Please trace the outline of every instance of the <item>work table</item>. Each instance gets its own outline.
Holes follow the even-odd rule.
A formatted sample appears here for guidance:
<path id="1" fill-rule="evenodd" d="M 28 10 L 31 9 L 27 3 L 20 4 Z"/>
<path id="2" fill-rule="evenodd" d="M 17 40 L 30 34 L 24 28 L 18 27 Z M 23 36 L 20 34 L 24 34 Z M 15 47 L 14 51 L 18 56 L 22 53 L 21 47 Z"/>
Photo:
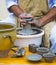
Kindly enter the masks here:
<path id="1" fill-rule="evenodd" d="M 43 58 L 39 61 L 35 62 L 31 62 L 26 59 L 26 57 L 29 53 L 30 54 L 32 53 L 28 51 L 28 48 L 24 48 L 26 49 L 26 52 L 24 56 L 23 57 L 15 58 L 11 58 L 11 55 L 14 53 L 11 49 L 7 57 L 5 58 L 0 58 L 0 65 L 23 65 L 21 64 L 26 65 L 51 65 L 49 64 L 53 65 L 56 65 L 56 56 L 55 59 L 54 58 L 53 62 L 49 63 L 44 60 L 44 58 Z"/>

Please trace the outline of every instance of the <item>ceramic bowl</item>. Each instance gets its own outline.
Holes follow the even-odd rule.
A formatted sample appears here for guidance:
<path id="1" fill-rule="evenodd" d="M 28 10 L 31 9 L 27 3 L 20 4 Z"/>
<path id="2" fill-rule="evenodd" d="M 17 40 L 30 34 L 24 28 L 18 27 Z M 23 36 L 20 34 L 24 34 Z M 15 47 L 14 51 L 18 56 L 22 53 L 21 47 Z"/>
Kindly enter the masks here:
<path id="1" fill-rule="evenodd" d="M 27 55 L 26 59 L 30 61 L 36 62 L 34 61 L 40 61 L 42 58 L 42 56 L 38 54 L 30 54 L 28 55 Z"/>
<path id="2" fill-rule="evenodd" d="M 38 47 L 40 48 L 36 48 L 37 53 L 41 55 L 45 54 L 43 53 L 48 53 L 49 51 L 49 49 L 44 47 Z"/>
<path id="3" fill-rule="evenodd" d="M 55 59 L 54 58 L 55 54 L 51 53 L 46 53 L 44 54 L 43 55 L 44 59 L 46 60 L 44 61 L 51 62 Z"/>

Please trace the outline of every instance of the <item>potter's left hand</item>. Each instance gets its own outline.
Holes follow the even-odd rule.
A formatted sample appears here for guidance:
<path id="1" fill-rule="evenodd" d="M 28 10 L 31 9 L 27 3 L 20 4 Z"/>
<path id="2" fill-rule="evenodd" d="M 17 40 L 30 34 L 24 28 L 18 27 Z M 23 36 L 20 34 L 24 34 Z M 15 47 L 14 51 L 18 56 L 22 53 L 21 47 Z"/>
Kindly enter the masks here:
<path id="1" fill-rule="evenodd" d="M 37 20 L 33 23 L 38 27 L 44 26 L 43 25 L 43 23 L 41 21 Z"/>
<path id="2" fill-rule="evenodd" d="M 36 20 L 33 22 L 37 27 L 41 27 L 47 24 L 48 22 L 43 18 L 39 18 L 41 19 Z"/>
<path id="3" fill-rule="evenodd" d="M 41 21 L 39 20 L 35 20 L 35 19 L 31 22 L 28 23 L 33 24 L 37 26 L 38 27 L 40 27 L 44 25 L 45 24 Z"/>

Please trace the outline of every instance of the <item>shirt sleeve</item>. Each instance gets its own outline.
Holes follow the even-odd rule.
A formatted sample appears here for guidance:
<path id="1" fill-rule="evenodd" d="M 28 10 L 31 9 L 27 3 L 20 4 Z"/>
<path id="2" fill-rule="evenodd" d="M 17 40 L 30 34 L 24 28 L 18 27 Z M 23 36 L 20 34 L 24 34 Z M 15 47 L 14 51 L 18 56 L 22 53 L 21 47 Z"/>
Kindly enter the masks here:
<path id="1" fill-rule="evenodd" d="M 6 4 L 8 11 L 9 9 L 12 5 L 18 5 L 17 2 L 17 0 L 6 0 Z"/>
<path id="2" fill-rule="evenodd" d="M 55 5 L 56 8 L 56 0 L 48 0 L 48 3 L 51 10 Z"/>
<path id="3" fill-rule="evenodd" d="M 55 6 L 56 8 L 56 0 L 53 0 L 53 4 L 54 2 L 53 7 Z"/>

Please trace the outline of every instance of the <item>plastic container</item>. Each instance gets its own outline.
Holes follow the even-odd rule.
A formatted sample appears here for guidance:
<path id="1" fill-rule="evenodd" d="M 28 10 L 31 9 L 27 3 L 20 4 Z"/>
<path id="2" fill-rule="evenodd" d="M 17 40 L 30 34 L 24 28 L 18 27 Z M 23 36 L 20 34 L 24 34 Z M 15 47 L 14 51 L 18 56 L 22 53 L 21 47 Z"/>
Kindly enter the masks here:
<path id="1" fill-rule="evenodd" d="M 21 35 L 17 34 L 17 39 L 15 43 L 15 46 L 19 46 L 28 47 L 29 44 L 35 44 L 39 47 L 40 46 L 42 42 L 42 38 L 44 34 L 44 31 L 40 29 L 32 29 L 37 31 L 37 34 L 31 35 Z M 20 30 L 19 28 L 18 31 Z"/>

